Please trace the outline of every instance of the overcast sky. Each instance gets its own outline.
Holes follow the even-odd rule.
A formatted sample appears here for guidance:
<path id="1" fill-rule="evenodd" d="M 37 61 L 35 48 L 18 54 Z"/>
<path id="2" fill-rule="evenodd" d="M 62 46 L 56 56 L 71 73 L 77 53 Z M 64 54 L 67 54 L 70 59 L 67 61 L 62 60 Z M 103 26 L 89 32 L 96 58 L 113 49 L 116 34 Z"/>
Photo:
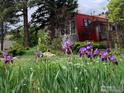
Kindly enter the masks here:
<path id="1" fill-rule="evenodd" d="M 78 9 L 80 13 L 84 13 L 89 14 L 93 13 L 94 10 L 96 15 L 97 14 L 98 14 L 104 11 L 105 11 L 106 7 L 107 3 L 108 5 L 108 0 L 78 0 L 79 8 Z"/>

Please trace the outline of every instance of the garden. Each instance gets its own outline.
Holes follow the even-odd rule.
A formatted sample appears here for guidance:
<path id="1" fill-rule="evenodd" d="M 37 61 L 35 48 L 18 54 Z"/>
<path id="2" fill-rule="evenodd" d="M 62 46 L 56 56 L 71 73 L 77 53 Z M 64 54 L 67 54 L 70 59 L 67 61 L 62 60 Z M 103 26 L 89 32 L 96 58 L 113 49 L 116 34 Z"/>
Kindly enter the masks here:
<path id="1" fill-rule="evenodd" d="M 114 50 L 107 49 L 101 52 L 97 47 L 97 49 L 93 49 L 93 47 L 90 42 L 87 42 L 85 47 L 81 47 L 78 54 L 72 53 L 72 44 L 71 42 L 67 40 L 63 45 L 63 51 L 60 51 L 61 55 L 57 55 L 49 57 L 42 55 L 44 56 L 38 56 L 41 55 L 38 49 L 34 48 L 25 51 L 25 54 L 21 56 L 18 56 L 12 60 L 10 59 L 9 58 L 0 63 L 0 87 L 1 93 L 95 93 L 108 92 L 113 93 L 113 91 L 115 91 L 119 93 L 123 92 L 124 79 L 123 66 L 124 66 L 123 61 L 124 60 L 123 55 L 120 54 Z M 6 51 L 4 51 L 3 56 L 7 58 L 7 56 L 9 56 Z M 61 53 L 64 52 L 66 53 Z"/>
<path id="2" fill-rule="evenodd" d="M 124 4 L 123 0 L 95 0 L 91 1 L 85 0 L 0 0 L 0 64 L 0 93 L 124 93 L 124 41 L 124 33 L 123 35 L 124 23 Z M 85 15 L 80 13 L 82 10 L 85 11 L 85 9 L 79 9 L 83 6 L 82 1 L 87 3 L 83 5 L 88 9 Z M 96 8 L 99 8 L 95 5 L 98 4 L 100 11 Z M 93 6 L 96 11 L 92 10 Z M 90 10 L 91 14 L 88 14 Z M 90 2 L 92 3 L 90 7 Z M 105 11 L 103 8 L 104 5 Z"/>

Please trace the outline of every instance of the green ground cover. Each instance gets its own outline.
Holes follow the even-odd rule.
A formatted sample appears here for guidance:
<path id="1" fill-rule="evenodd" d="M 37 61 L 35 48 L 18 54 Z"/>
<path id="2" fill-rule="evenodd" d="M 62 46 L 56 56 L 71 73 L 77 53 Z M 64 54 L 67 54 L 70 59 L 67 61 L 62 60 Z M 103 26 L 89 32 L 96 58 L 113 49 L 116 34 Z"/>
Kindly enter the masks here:
<path id="1" fill-rule="evenodd" d="M 122 57 L 118 56 L 119 65 L 115 65 L 111 63 L 106 65 L 102 62 L 97 59 L 92 63 L 87 64 L 86 61 L 88 62 L 89 61 L 84 58 L 80 58 L 76 55 L 72 56 L 71 62 L 68 62 L 68 57 L 64 56 L 57 56 L 49 59 L 43 58 L 42 59 L 42 60 L 37 63 L 35 63 L 35 58 L 33 54 L 33 50 L 30 50 L 23 56 L 18 57 L 14 60 L 14 64 L 3 65 L 1 61 L 0 68 L 0 93 L 101 93 L 102 86 L 111 86 L 112 88 L 105 87 L 103 88 L 107 88 L 109 93 L 113 93 L 114 88 L 116 89 L 117 93 L 122 92 L 124 88 L 123 86 L 124 84 L 124 63 L 123 65 L 124 59 L 122 55 Z"/>

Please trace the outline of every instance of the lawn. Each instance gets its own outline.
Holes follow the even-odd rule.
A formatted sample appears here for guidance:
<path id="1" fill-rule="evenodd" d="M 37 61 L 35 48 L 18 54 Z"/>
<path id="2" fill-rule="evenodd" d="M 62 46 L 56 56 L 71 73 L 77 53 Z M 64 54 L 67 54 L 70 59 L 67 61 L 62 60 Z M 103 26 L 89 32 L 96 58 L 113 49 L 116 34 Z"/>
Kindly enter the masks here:
<path id="1" fill-rule="evenodd" d="M 77 55 L 73 55 L 71 58 L 71 62 L 68 62 L 68 57 L 64 56 L 59 56 L 53 57 L 49 59 L 45 58 L 43 58 L 37 63 L 35 63 L 34 54 L 33 56 L 33 51 L 29 51 L 28 53 L 23 56 L 17 57 L 14 62 L 14 64 L 11 64 L 5 65 L 1 63 L 0 68 L 0 93 L 101 93 L 101 92 L 106 90 L 111 93 L 116 90 L 117 93 L 122 93 L 123 89 L 124 89 L 123 84 L 124 86 L 124 72 L 123 74 L 124 69 L 123 58 L 119 56 L 118 58 L 119 64 L 120 65 L 115 65 L 111 63 L 106 64 L 106 65 L 97 58 L 98 59 L 95 59 L 93 63 L 85 63 L 89 61 L 84 58 L 80 59 Z"/>

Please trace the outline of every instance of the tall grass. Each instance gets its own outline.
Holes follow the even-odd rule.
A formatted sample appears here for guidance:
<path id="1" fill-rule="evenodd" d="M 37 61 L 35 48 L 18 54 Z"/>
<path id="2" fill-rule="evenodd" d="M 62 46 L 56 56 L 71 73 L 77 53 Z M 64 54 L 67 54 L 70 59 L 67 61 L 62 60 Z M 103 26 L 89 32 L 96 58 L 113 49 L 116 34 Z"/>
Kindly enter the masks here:
<path id="1" fill-rule="evenodd" d="M 80 59 L 76 57 L 73 57 L 72 62 L 73 63 L 70 63 L 66 62 L 66 58 L 56 58 L 53 60 L 42 60 L 42 62 L 36 63 L 26 61 L 28 62 L 25 62 L 15 63 L 11 65 L 5 65 L 1 64 L 0 67 L 0 93 L 101 93 L 101 86 L 113 86 L 118 87 L 124 85 L 124 75 L 123 70 L 124 72 L 124 66 L 123 62 L 119 62 L 121 63 L 117 66 L 112 64 L 108 64 L 106 65 L 101 62 L 97 62 L 93 64 L 86 64 Z M 29 61 L 33 61 L 31 60 L 33 59 L 29 60 Z M 112 92 L 110 91 L 110 93 L 114 93 Z M 21 64 L 23 65 L 18 65 Z M 25 67 L 24 65 L 25 63 Z"/>

